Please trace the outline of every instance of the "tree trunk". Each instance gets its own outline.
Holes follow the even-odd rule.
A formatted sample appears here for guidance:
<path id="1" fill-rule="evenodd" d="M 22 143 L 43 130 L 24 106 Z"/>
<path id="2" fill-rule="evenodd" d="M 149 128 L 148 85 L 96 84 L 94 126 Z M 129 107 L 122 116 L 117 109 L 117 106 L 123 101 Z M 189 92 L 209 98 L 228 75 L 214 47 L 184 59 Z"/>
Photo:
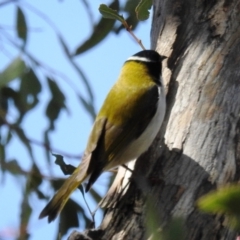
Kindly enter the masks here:
<path id="1" fill-rule="evenodd" d="M 239 180 L 240 172 L 240 33 L 240 0 L 195 1 L 189 0 L 155 0 L 151 35 L 152 39 L 152 49 L 156 49 L 160 54 L 168 57 L 163 68 L 163 76 L 167 91 L 167 111 L 164 123 L 158 136 L 149 151 L 138 159 L 130 183 L 126 184 L 117 180 L 102 205 L 106 207 L 105 217 L 97 233 L 97 239 L 148 239 L 151 234 L 146 228 L 150 218 L 147 210 L 150 204 L 159 220 L 156 226 L 161 227 L 165 226 L 173 216 L 181 216 L 185 218 L 186 239 L 203 240 L 235 239 L 237 235 L 225 226 L 223 216 L 202 214 L 195 206 L 196 200 L 201 196 L 223 184 Z M 121 179 L 126 170 L 121 168 L 117 179 Z M 126 176 L 125 181 L 130 178 Z"/>

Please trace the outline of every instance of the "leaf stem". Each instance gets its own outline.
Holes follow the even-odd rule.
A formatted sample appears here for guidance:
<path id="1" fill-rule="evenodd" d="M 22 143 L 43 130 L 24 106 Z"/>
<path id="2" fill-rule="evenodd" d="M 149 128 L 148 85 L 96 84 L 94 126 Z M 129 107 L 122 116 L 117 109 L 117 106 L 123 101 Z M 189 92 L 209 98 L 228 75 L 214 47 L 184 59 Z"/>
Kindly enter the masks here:
<path id="1" fill-rule="evenodd" d="M 137 42 L 143 50 L 147 50 L 146 49 L 142 43 L 141 39 L 138 39 L 132 31 L 131 28 L 131 26 L 125 29 L 130 33 L 130 34 Z"/>

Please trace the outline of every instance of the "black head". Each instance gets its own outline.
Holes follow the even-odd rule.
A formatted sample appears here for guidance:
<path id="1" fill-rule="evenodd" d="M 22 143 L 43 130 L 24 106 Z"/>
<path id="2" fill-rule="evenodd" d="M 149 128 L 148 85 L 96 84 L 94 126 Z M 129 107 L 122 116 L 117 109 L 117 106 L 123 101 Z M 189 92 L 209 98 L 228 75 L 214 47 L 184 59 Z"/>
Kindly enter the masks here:
<path id="1" fill-rule="evenodd" d="M 139 62 L 147 66 L 149 74 L 152 75 L 153 78 L 155 82 L 159 85 L 161 85 L 161 81 L 160 79 L 162 71 L 162 60 L 166 58 L 165 56 L 162 56 L 155 51 L 153 50 L 144 50 L 135 54 L 126 60 L 129 61 L 134 61 Z"/>
<path id="2" fill-rule="evenodd" d="M 153 62 L 157 62 L 161 63 L 161 61 L 167 57 L 163 56 L 162 56 L 158 54 L 159 53 L 153 50 L 144 50 L 142 51 L 141 51 L 133 55 L 132 58 L 137 57 L 135 58 L 139 57 L 139 60 L 146 61 Z"/>

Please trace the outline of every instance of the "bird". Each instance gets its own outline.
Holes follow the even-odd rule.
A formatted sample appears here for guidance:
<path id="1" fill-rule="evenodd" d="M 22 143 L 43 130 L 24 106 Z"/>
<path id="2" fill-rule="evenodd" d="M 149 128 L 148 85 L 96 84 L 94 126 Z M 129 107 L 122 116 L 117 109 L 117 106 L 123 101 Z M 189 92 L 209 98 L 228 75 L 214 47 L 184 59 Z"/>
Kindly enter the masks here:
<path id="1" fill-rule="evenodd" d="M 162 76 L 162 62 L 165 57 L 154 50 L 143 50 L 133 55 L 126 60 L 120 72 L 118 79 L 109 92 L 96 118 L 89 136 L 88 142 L 81 161 L 79 165 L 70 177 L 66 179 L 63 184 L 50 201 L 40 213 L 39 219 L 47 217 L 49 223 L 55 219 L 61 211 L 68 200 L 72 192 L 88 179 L 85 192 L 89 191 L 93 184 L 104 171 L 107 171 L 136 159 L 142 154 L 148 150 L 160 129 L 165 115 L 166 105 L 166 100 Z"/>

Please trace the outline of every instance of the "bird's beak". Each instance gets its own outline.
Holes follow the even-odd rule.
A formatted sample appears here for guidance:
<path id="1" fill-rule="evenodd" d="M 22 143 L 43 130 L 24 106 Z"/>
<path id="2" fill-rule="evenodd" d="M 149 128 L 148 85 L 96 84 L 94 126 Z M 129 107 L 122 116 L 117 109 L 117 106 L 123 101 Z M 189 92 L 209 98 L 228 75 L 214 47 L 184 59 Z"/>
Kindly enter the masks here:
<path id="1" fill-rule="evenodd" d="M 167 58 L 169 57 L 161 55 L 161 59 L 162 61 Z"/>

